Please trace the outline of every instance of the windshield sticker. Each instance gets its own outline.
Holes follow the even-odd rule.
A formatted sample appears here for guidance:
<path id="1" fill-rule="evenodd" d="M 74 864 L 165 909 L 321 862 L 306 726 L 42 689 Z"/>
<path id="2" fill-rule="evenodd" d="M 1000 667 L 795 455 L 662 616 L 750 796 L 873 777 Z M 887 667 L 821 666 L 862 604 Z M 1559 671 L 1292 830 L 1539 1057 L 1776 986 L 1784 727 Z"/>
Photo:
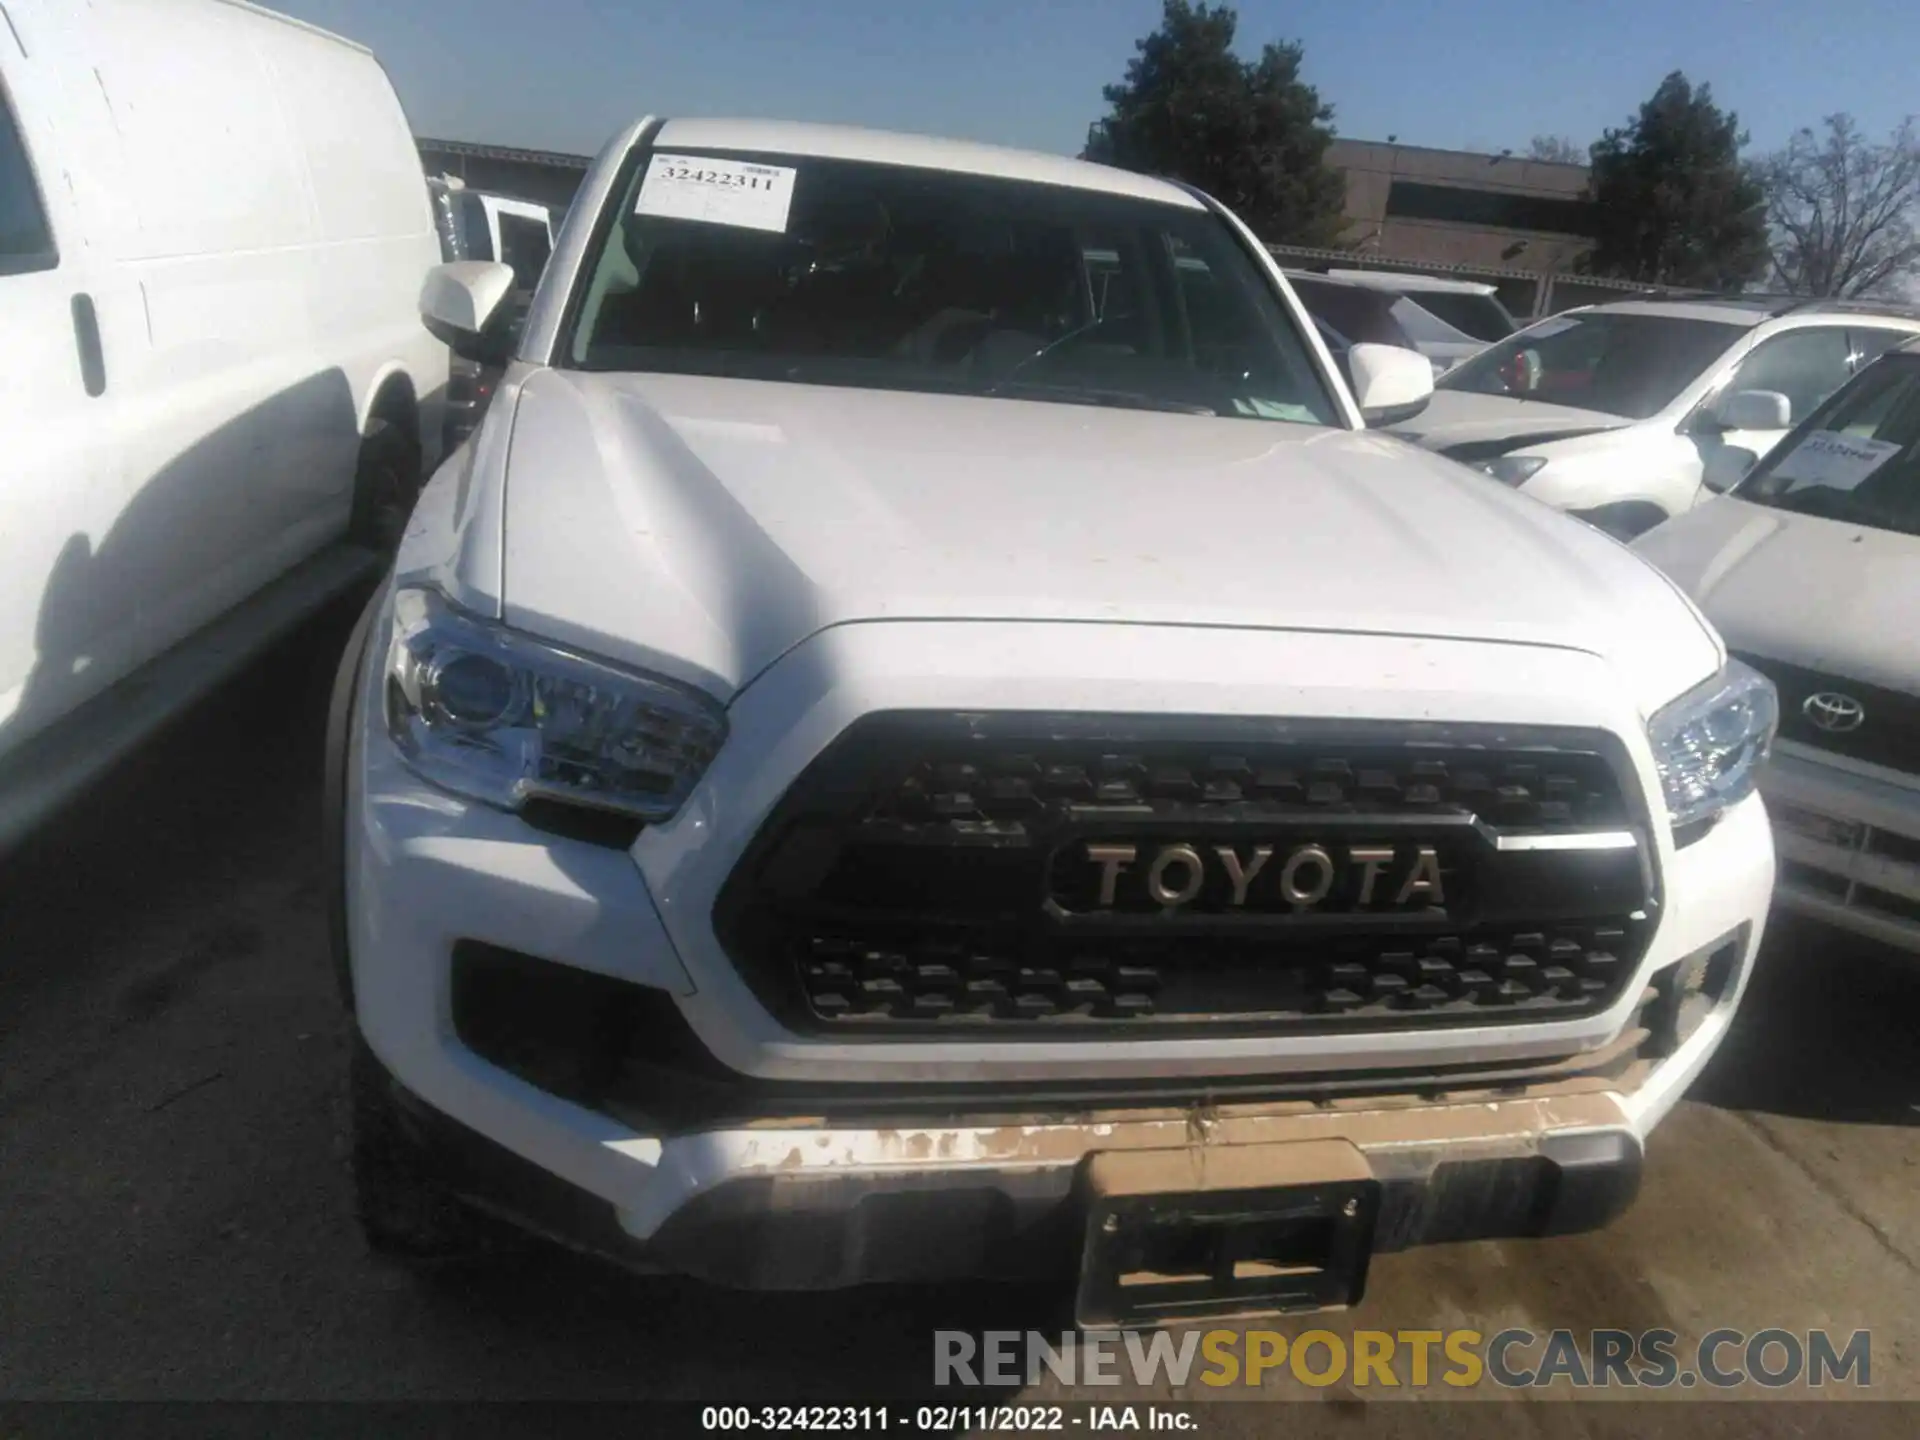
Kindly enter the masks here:
<path id="1" fill-rule="evenodd" d="M 796 171 L 792 168 L 762 165 L 709 157 L 653 154 L 635 206 L 635 213 L 779 233 L 786 230 Z"/>
<path id="2" fill-rule="evenodd" d="M 1821 486 L 1850 492 L 1904 448 L 1899 444 L 1819 430 L 1805 437 L 1781 462 L 1775 470 L 1776 477 L 1794 482 L 1796 486 Z"/>

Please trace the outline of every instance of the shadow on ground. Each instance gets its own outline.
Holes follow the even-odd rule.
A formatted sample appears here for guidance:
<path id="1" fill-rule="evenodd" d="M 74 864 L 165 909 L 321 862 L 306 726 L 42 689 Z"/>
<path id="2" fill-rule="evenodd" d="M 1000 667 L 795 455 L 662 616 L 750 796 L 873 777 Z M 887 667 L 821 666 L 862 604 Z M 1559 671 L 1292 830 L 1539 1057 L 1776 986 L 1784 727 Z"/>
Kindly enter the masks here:
<path id="1" fill-rule="evenodd" d="M 1849 1124 L 1920 1125 L 1920 1045 L 1914 1040 L 1920 1017 L 1920 960 L 1814 923 L 1776 913 L 1734 1026 L 1711 1067 L 1690 1091 L 1690 1098 L 1722 1108 Z"/>

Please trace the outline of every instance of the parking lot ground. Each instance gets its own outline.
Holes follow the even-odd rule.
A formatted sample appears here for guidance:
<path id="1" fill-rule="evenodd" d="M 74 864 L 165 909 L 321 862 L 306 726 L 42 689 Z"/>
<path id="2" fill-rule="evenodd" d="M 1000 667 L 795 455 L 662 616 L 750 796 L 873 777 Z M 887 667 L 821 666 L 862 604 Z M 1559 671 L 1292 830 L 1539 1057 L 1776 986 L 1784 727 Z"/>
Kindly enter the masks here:
<path id="1" fill-rule="evenodd" d="M 355 607 L 343 602 L 232 683 L 0 870 L 0 1398 L 845 1400 L 929 1395 L 935 1329 L 1060 1328 L 1058 1296 L 1028 1290 L 968 1287 L 746 1298 L 689 1283 L 636 1279 L 567 1256 L 532 1250 L 484 1277 L 430 1285 L 369 1260 L 349 1220 L 339 1082 L 347 1034 L 327 966 L 318 867 L 317 796 L 325 693 Z M 1871 1330 L 1873 1395 L 1920 1399 L 1920 1056 L 1920 966 L 1807 927 L 1777 921 L 1735 1033 L 1711 1072 L 1655 1137 L 1639 1204 L 1605 1233 L 1552 1241 L 1471 1244 L 1377 1258 L 1364 1305 L 1353 1314 L 1279 1324 L 1278 1329 L 1672 1328 L 1687 1342 L 1716 1327 Z M 1580 1410 L 1582 1433 L 1719 1433 L 1806 1433 L 1805 1407 L 1666 1408 L 1613 1427 Z M 1259 1394 L 1334 1402 L 1287 1412 L 1288 1431 L 1345 1431 L 1363 1414 L 1391 1432 L 1416 1420 L 1384 1391 L 1305 1390 L 1282 1375 Z M 1207 1434 L 1271 1434 L 1270 1406 L 1220 1403 L 1207 1410 Z M 1477 1429 L 1474 1405 L 1419 1410 L 1420 1428 Z M 1551 1402 L 1563 1389 L 1526 1408 L 1532 1433 L 1562 1433 Z M 1912 1411 L 1885 1407 L 1887 1433 L 1913 1433 Z M 1807 1394 L 1743 1389 L 1741 1399 Z"/>

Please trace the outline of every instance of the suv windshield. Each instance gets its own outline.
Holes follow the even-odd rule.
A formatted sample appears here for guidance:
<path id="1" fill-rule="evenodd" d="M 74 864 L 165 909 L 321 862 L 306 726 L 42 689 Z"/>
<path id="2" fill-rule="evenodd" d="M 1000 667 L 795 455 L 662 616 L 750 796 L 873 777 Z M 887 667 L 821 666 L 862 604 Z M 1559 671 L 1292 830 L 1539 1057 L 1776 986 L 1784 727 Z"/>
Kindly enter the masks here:
<path id="1" fill-rule="evenodd" d="M 1907 534 L 1920 534 L 1920 354 L 1894 354 L 1878 360 L 1810 417 L 1807 424 L 1772 450 L 1731 493 L 1749 502 Z"/>
<path id="2" fill-rule="evenodd" d="M 1225 224 L 1207 210 L 1054 185 L 847 160 L 729 152 L 725 157 L 656 152 L 629 179 L 586 271 L 563 354 L 580 369 L 721 375 L 774 381 L 967 394 L 1336 425 L 1341 413 L 1271 283 Z"/>
<path id="3" fill-rule="evenodd" d="M 1517 333 L 1466 361 L 1437 382 L 1437 389 L 1499 395 L 1549 402 L 1639 420 L 1658 413 L 1747 332 L 1739 325 L 1659 314 L 1593 312 L 1552 317 Z"/>

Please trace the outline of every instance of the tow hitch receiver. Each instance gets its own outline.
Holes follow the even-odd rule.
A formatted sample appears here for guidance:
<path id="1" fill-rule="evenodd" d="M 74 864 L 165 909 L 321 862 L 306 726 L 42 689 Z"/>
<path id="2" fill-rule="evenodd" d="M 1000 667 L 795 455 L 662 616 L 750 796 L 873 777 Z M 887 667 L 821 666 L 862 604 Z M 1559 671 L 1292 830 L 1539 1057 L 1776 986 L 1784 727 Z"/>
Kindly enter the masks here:
<path id="1" fill-rule="evenodd" d="M 1082 1173 L 1086 1226 L 1076 1317 L 1085 1330 L 1332 1309 L 1357 1304 L 1363 1295 L 1379 1204 L 1379 1186 L 1359 1150 L 1342 1139 L 1291 1143 L 1095 1153 L 1085 1162 Z"/>

